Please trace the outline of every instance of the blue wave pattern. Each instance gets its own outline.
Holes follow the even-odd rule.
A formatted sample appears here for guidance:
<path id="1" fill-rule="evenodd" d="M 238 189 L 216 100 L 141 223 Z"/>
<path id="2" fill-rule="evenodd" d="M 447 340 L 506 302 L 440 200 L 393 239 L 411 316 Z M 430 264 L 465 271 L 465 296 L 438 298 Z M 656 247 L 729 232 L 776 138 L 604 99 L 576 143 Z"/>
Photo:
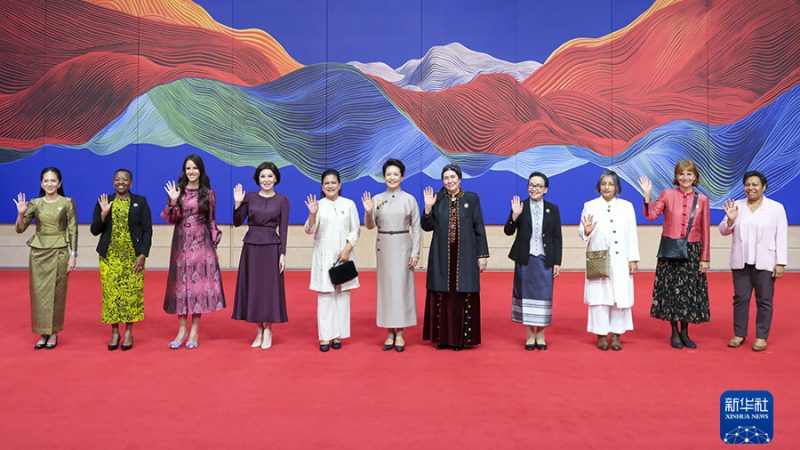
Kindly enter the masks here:
<path id="1" fill-rule="evenodd" d="M 768 175 L 770 191 L 777 191 L 800 174 L 800 86 L 796 86 L 768 105 L 739 121 L 728 125 L 714 126 L 692 121 L 673 121 L 652 131 L 635 142 L 621 154 L 605 158 L 585 148 L 570 146 L 551 146 L 532 148 L 511 157 L 490 154 L 448 153 L 438 148 L 385 96 L 372 79 L 350 66 L 342 64 L 320 64 L 301 69 L 273 82 L 255 88 L 242 88 L 211 80 L 185 79 L 155 88 L 132 104 L 125 113 L 84 146 L 97 154 L 110 154 L 130 144 L 142 142 L 169 148 L 186 143 L 206 151 L 235 166 L 255 166 L 268 159 L 281 166 L 292 165 L 314 180 L 327 167 L 338 168 L 346 181 L 368 176 L 381 180 L 381 163 L 388 157 L 401 158 L 407 165 L 407 176 L 422 172 L 436 179 L 443 164 L 454 163 L 462 165 L 466 177 L 478 177 L 489 171 L 510 171 L 524 178 L 534 169 L 555 175 L 588 163 L 615 170 L 634 187 L 639 175 L 649 175 L 656 191 L 671 188 L 673 163 L 680 159 L 694 159 L 701 168 L 703 183 L 700 188 L 711 200 L 712 207 L 720 207 L 725 199 L 741 197 L 741 175 L 748 170 L 759 170 Z"/>

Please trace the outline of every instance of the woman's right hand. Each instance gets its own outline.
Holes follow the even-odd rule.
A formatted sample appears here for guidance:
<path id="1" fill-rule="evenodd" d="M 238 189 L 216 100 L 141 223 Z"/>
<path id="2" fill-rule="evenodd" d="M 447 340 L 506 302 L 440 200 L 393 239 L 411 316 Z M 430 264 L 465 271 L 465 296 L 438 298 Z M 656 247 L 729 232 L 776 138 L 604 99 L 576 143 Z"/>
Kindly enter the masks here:
<path id="1" fill-rule="evenodd" d="M 728 199 L 725 203 L 723 207 L 727 217 L 728 221 L 728 226 L 732 226 L 738 216 L 739 211 L 738 206 L 732 199 Z"/>
<path id="2" fill-rule="evenodd" d="M 18 215 L 23 216 L 27 210 L 28 206 L 28 202 L 26 201 L 26 197 L 24 193 L 18 193 L 18 195 L 14 202 L 16 206 Z"/>
<path id="3" fill-rule="evenodd" d="M 511 205 L 512 211 L 512 218 L 515 222 L 522 213 L 523 209 L 523 204 L 519 196 L 516 195 L 512 197 Z"/>
<path id="4" fill-rule="evenodd" d="M 234 202 L 237 204 L 241 204 L 244 200 L 245 196 L 245 192 L 241 183 L 238 183 L 234 188 L 234 193 L 233 191 L 234 198 Z"/>
<path id="5" fill-rule="evenodd" d="M 429 186 L 424 189 L 423 195 L 424 197 L 424 203 L 426 211 L 430 211 L 433 207 L 436 201 L 436 197 L 434 189 Z"/>
<path id="6" fill-rule="evenodd" d="M 178 189 L 177 184 L 173 181 L 168 181 L 164 188 L 169 198 L 171 204 L 176 204 L 180 194 Z"/>
<path id="7" fill-rule="evenodd" d="M 640 176 L 638 181 L 643 195 L 645 199 L 645 202 L 649 203 L 651 196 L 652 182 L 645 176 Z"/>
<path id="8" fill-rule="evenodd" d="M 315 195 L 308 195 L 305 204 L 308 208 L 309 212 L 310 215 L 314 215 L 318 212 L 319 204 Z"/>
<path id="9" fill-rule="evenodd" d="M 589 236 L 592 232 L 596 224 L 593 220 L 593 216 L 591 214 L 587 214 L 589 215 L 582 217 L 581 222 L 582 225 L 584 230 L 584 234 L 585 236 Z"/>
<path id="10" fill-rule="evenodd" d="M 108 201 L 108 196 L 104 193 L 100 197 L 99 196 L 98 203 L 101 209 L 101 215 L 105 218 L 110 211 L 112 206 L 113 201 L 111 202 Z"/>
<path id="11" fill-rule="evenodd" d="M 362 203 L 366 213 L 368 214 L 372 214 L 374 206 L 374 203 L 369 192 L 364 192 L 362 196 Z"/>

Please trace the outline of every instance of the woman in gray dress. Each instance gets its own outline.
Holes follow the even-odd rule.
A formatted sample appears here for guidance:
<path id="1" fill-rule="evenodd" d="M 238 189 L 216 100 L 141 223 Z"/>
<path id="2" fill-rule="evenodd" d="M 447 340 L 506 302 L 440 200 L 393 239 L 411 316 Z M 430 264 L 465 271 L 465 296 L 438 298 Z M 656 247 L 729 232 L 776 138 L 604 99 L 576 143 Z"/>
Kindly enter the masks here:
<path id="1" fill-rule="evenodd" d="M 376 245 L 377 277 L 377 326 L 389 330 L 383 347 L 384 351 L 393 349 L 401 353 L 405 347 L 403 328 L 417 324 L 414 271 L 419 259 L 420 245 L 420 219 L 418 205 L 414 197 L 400 189 L 405 169 L 404 163 L 396 159 L 389 159 L 382 167 L 387 190 L 372 198 L 369 192 L 363 193 L 362 200 L 365 211 L 365 224 L 368 229 L 379 228 Z"/>

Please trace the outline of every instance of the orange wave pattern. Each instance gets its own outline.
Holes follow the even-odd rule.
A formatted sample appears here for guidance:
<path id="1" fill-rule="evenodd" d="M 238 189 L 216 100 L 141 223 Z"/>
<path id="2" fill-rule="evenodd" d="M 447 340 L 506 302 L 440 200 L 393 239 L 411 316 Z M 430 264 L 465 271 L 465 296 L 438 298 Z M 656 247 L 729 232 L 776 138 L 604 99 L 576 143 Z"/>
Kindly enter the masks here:
<path id="1" fill-rule="evenodd" d="M 191 23 L 202 19 L 197 6 L 187 2 L 151 2 L 151 9 L 139 11 L 141 17 L 89 3 L 64 0 L 45 1 L 0 2 L 0 41 L 4 50 L 0 88 L 0 148 L 31 150 L 46 144 L 80 145 L 86 142 L 124 111 L 136 97 L 159 85 L 187 77 L 206 78 L 241 86 L 257 86 L 279 78 L 297 65 L 266 33 L 249 33 L 250 39 L 243 41 L 217 30 Z M 277 66 L 264 51 L 269 46 L 275 55 L 284 54 Z"/>
<path id="2" fill-rule="evenodd" d="M 754 112 L 800 82 L 800 10 L 800 3 L 793 0 L 754 2 L 747 0 L 728 0 L 707 5 L 703 0 L 659 1 L 628 27 L 605 37 L 574 40 L 558 49 L 547 62 L 520 85 L 501 75 L 485 75 L 468 84 L 436 93 L 406 92 L 378 79 L 381 87 L 399 108 L 403 109 L 435 144 L 445 151 L 509 155 L 542 145 L 578 145 L 608 156 L 623 152 L 631 143 L 651 130 L 673 120 L 690 120 L 716 125 L 732 123 Z"/>
<path id="3" fill-rule="evenodd" d="M 204 29 L 227 35 L 240 42 L 245 43 L 259 50 L 276 68 L 282 76 L 304 66 L 293 59 L 279 43 L 270 35 L 264 31 L 259 29 L 238 30 L 220 24 L 213 18 L 200 6 L 193 2 L 187 1 L 178 2 L 169 0 L 85 0 L 88 2 L 104 8 L 125 13 L 133 16 Z"/>

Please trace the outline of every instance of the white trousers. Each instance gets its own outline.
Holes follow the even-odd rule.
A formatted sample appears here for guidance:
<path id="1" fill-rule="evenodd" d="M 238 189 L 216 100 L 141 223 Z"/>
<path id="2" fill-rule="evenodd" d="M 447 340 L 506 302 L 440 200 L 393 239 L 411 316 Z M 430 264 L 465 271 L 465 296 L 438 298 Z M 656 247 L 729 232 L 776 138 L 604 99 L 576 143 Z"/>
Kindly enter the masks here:
<path id="1" fill-rule="evenodd" d="M 588 322 L 587 331 L 599 335 L 605 335 L 609 333 L 622 334 L 629 330 L 633 330 L 632 315 L 632 308 L 618 308 L 614 306 L 604 305 L 588 306 Z"/>
<path id="2" fill-rule="evenodd" d="M 350 294 L 349 290 L 337 292 L 319 292 L 318 296 L 317 314 L 319 341 L 325 341 L 350 337 Z"/>

